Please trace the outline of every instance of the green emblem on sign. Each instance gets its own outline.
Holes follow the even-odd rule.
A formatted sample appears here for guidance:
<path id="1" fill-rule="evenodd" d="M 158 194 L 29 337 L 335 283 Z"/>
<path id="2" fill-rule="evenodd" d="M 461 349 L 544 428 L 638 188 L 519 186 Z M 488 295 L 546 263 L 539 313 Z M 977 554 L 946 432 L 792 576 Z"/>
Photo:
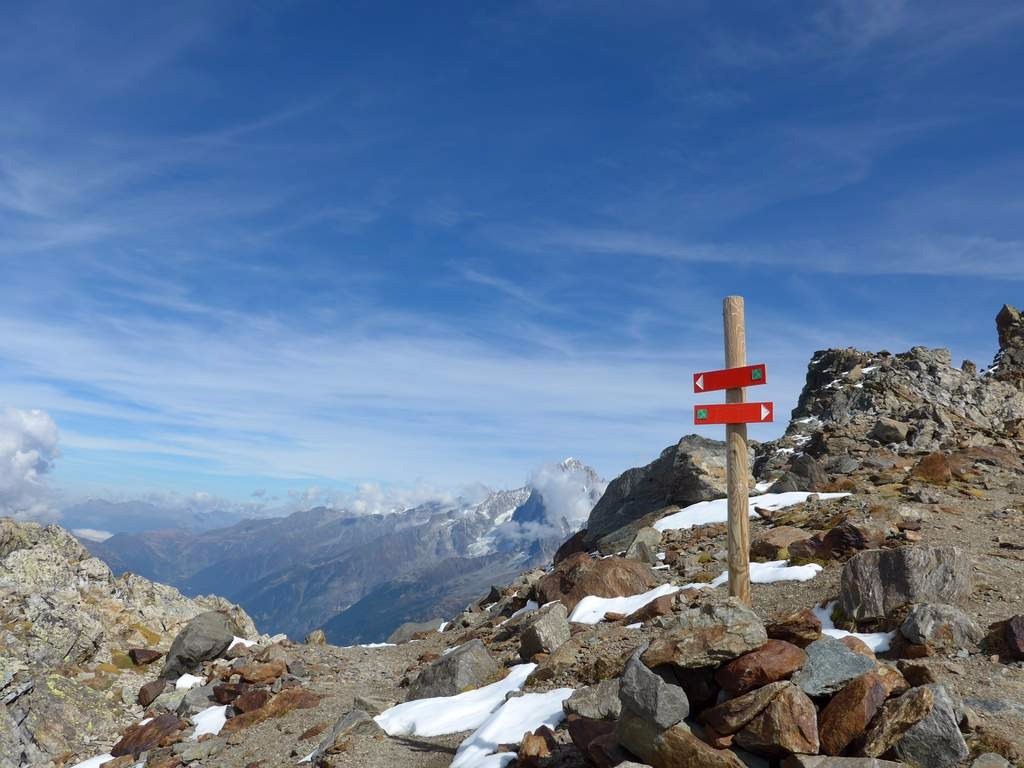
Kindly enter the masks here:
<path id="1" fill-rule="evenodd" d="M 703 420 L 708 418 L 708 413 L 707 409 L 698 409 L 697 414 L 697 420 Z"/>
<path id="2" fill-rule="evenodd" d="M 751 373 L 751 378 L 756 381 L 761 380 L 763 376 L 763 370 L 759 368 L 754 368 Z"/>

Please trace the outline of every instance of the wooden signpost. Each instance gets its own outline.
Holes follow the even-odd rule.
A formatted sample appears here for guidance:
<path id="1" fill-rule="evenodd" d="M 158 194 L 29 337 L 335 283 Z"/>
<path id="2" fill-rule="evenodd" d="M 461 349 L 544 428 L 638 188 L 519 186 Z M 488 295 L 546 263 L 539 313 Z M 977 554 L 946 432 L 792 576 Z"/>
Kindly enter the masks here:
<path id="1" fill-rule="evenodd" d="M 747 366 L 743 297 L 729 296 L 724 299 L 723 308 L 726 369 L 694 373 L 694 393 L 726 390 L 726 404 L 695 405 L 694 420 L 695 425 L 726 424 L 728 509 L 728 552 L 729 594 L 750 605 L 749 532 L 749 476 L 746 423 L 764 423 L 773 421 L 774 405 L 770 402 L 745 402 L 745 387 L 766 384 L 767 370 L 764 364 Z"/>

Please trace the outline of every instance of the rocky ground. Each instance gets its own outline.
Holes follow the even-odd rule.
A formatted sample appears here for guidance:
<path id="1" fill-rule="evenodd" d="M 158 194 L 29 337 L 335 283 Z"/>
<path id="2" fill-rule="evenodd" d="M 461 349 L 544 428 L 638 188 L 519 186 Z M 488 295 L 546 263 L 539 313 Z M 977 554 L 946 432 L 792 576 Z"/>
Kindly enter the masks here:
<path id="1" fill-rule="evenodd" d="M 524 573 L 514 583 L 493 589 L 439 630 L 412 627 L 387 647 L 332 647 L 317 632 L 303 643 L 257 636 L 243 613 L 214 601 L 194 601 L 131 577 L 116 581 L 63 532 L 5 522 L 0 537 L 5 598 L 0 651 L 0 745 L 11 745 L 0 766 L 68 766 L 101 754 L 107 767 L 292 766 L 307 755 L 314 766 L 604 766 L 645 764 L 657 768 L 738 768 L 743 765 L 869 768 L 901 764 L 922 768 L 1024 766 L 1024 322 L 1009 306 L 998 317 L 1000 349 L 993 369 L 953 368 L 945 351 L 917 349 L 903 355 L 835 350 L 815 354 L 799 406 L 783 439 L 756 448 L 757 493 L 790 493 L 753 500 L 751 555 L 756 573 L 785 580 L 754 584 L 750 609 L 710 585 L 726 568 L 725 526 L 697 517 L 696 503 L 723 496 L 722 444 L 689 438 L 610 484 L 586 531 L 565 543 L 551 567 Z"/>

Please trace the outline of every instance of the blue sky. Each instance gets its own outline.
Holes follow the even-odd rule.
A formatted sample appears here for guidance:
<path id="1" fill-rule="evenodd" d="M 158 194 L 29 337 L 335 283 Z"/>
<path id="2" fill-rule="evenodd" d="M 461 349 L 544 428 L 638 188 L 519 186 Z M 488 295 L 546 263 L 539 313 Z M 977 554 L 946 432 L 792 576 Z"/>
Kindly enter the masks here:
<path id="1" fill-rule="evenodd" d="M 362 483 L 449 488 L 463 483 L 520 484 L 540 463 L 578 455 L 607 477 L 648 460 L 691 428 L 689 372 L 721 365 L 720 300 L 727 293 L 746 296 L 751 361 L 766 361 L 780 414 L 793 407 L 812 351 L 836 345 L 900 351 L 914 344 L 951 347 L 955 357 L 987 362 L 995 349 L 994 316 L 1003 302 L 1024 302 L 1024 102 L 1024 7 L 1017 3 L 864 1 L 747 3 L 554 1 L 426 4 L 377 2 L 5 3 L 0 45 L 0 406 L 45 410 L 60 428 L 60 451 L 49 480 L 67 498 L 201 492 L 233 500 L 350 490 Z"/>

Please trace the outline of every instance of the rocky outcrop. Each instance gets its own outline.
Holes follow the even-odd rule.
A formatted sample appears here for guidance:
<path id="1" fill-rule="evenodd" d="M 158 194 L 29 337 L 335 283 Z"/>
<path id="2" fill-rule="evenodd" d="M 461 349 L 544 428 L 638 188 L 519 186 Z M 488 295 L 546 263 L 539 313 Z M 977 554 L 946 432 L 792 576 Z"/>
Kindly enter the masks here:
<path id="1" fill-rule="evenodd" d="M 0 752 L 21 756 L 26 765 L 45 764 L 49 759 L 80 752 L 83 734 L 113 743 L 120 732 L 140 716 L 136 694 L 152 676 L 153 651 L 166 653 L 179 631 L 198 616 L 212 611 L 229 622 L 239 635 L 251 638 L 258 635 L 251 619 L 241 609 L 218 597 L 185 598 L 175 589 L 129 574 L 116 578 L 102 561 L 90 555 L 73 536 L 59 527 L 18 522 L 3 517 L 0 522 L 0 702 Z"/>
<path id="2" fill-rule="evenodd" d="M 589 516 L 584 541 L 586 546 L 608 552 L 623 550 L 630 544 L 637 530 L 643 526 L 653 514 L 670 507 L 683 506 L 723 496 L 725 492 L 725 447 L 723 442 L 692 435 L 681 439 L 676 445 L 666 448 L 656 460 L 643 467 L 630 469 L 611 482 Z"/>
<path id="3" fill-rule="evenodd" d="M 980 376 L 972 364 L 955 367 L 948 350 L 916 347 L 905 353 L 865 352 L 851 348 L 816 351 L 809 365 L 805 385 L 783 438 L 758 446 L 754 472 L 761 480 L 779 478 L 803 453 L 814 457 L 832 475 L 847 473 L 877 446 L 889 446 L 918 453 L 933 453 L 966 440 L 975 445 L 1024 436 L 1024 322 L 1018 309 L 1005 305 L 996 319 L 1000 347 L 991 370 Z"/>
<path id="4" fill-rule="evenodd" d="M 619 557 L 612 557 L 595 559 L 585 554 L 576 554 L 560 562 L 553 571 L 539 580 L 533 589 L 537 602 L 541 605 L 559 600 L 570 612 L 583 597 L 593 595 L 601 597 L 618 597 L 638 594 L 647 591 L 659 583 L 650 567 L 644 563 Z"/>

